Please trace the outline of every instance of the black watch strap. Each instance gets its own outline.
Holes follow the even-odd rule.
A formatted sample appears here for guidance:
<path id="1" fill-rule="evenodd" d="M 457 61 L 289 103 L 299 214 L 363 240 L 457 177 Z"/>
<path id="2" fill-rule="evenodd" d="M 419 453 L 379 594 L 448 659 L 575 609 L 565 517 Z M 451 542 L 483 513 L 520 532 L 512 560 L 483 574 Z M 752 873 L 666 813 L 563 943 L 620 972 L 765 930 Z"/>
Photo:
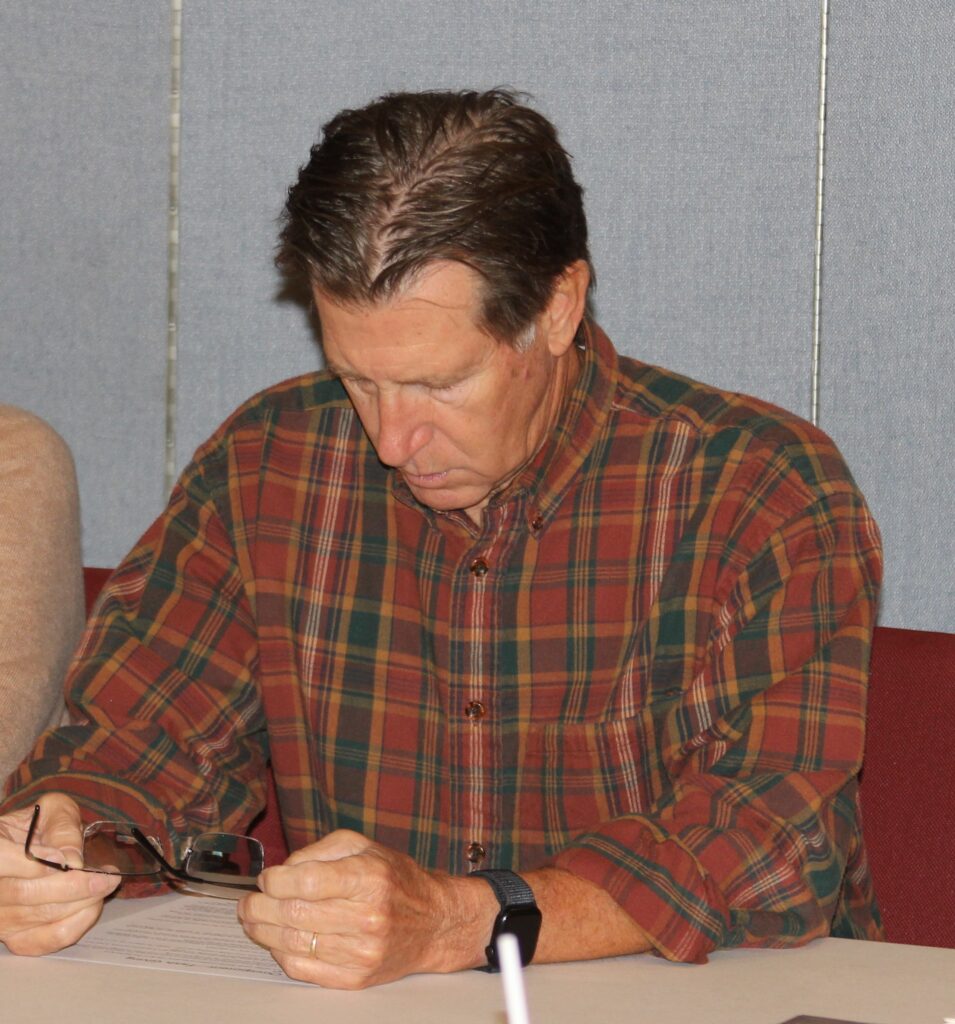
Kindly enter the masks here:
<path id="1" fill-rule="evenodd" d="M 523 966 L 531 962 L 535 951 L 541 923 L 541 912 L 537 906 L 532 889 L 520 876 L 510 870 L 498 869 L 485 869 L 473 872 L 472 875 L 484 879 L 492 888 L 501 908 L 494 923 L 490 941 L 486 948 L 487 970 L 496 972 L 499 968 L 496 941 L 499 935 L 507 933 L 513 934 L 518 942 Z"/>
<path id="2" fill-rule="evenodd" d="M 533 891 L 526 881 L 513 871 L 502 869 L 485 869 L 472 872 L 472 875 L 482 877 L 493 889 L 502 909 L 510 905 L 536 905 Z"/>

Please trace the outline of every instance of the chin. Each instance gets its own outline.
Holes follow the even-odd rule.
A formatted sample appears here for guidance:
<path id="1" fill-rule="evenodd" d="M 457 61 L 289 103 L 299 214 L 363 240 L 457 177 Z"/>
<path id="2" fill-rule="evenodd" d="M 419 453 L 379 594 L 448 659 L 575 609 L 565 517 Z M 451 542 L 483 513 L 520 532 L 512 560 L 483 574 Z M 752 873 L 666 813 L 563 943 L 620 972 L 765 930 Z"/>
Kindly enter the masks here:
<path id="1" fill-rule="evenodd" d="M 412 492 L 420 503 L 436 511 L 447 512 L 459 510 L 466 511 L 480 505 L 486 498 L 486 494 L 479 493 L 471 494 L 448 490 L 419 488 L 409 485 Z"/>

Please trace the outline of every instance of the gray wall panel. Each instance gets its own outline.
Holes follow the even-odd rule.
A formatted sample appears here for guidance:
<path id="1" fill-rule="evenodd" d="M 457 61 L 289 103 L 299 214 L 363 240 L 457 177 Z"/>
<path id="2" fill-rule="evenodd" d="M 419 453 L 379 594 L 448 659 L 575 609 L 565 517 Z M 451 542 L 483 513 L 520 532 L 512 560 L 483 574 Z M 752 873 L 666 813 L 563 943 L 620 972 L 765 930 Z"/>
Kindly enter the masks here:
<path id="1" fill-rule="evenodd" d="M 166 295 L 166 200 L 168 181 L 169 14 L 166 4 L 131 4 L 124 0 L 90 0 L 82 4 L 33 0 L 0 8 L 0 217 L 0 400 L 20 404 L 47 418 L 72 446 L 78 466 L 84 527 L 84 556 L 89 563 L 115 563 L 156 512 L 162 497 Z"/>
<path id="2" fill-rule="evenodd" d="M 955 488 L 951 471 L 955 456 L 955 177 L 955 84 L 951 72 L 955 43 L 955 18 L 949 2 L 918 2 L 901 7 L 895 3 L 841 4 L 832 4 L 830 27 L 829 100 L 826 190 L 826 233 L 823 292 L 823 381 L 820 422 L 840 444 L 881 524 L 887 557 L 882 624 L 955 631 Z"/>
<path id="3" fill-rule="evenodd" d="M 320 363 L 304 311 L 279 295 L 271 253 L 284 191 L 328 115 L 390 89 L 508 84 L 526 89 L 558 124 L 588 192 L 601 320 L 624 351 L 808 413 L 819 11 L 818 0 L 718 2 L 519 0 L 202 0 L 185 4 L 177 464 L 253 390 Z M 80 472 L 88 562 L 115 562 L 161 505 L 165 408 L 167 136 L 170 39 L 168 3 L 34 1 L 0 7 L 0 175 L 0 400 L 22 403 L 52 421 L 74 448 Z M 953 151 L 955 22 L 949 2 L 921 0 L 905 5 L 831 0 L 821 423 L 839 442 L 883 525 L 888 556 L 884 624 L 955 630 L 952 463 L 955 233 Z"/>
<path id="4" fill-rule="evenodd" d="M 178 454 L 180 464 L 236 403 L 261 386 L 316 365 L 318 357 L 300 308 L 274 300 L 278 281 L 270 262 L 277 217 L 288 185 L 324 120 L 342 106 L 360 104 L 387 89 L 511 85 L 533 92 L 538 106 L 556 120 L 588 192 L 601 319 L 622 349 L 722 385 L 755 392 L 807 414 L 819 8 L 815 2 L 730 4 L 600 2 L 581 4 L 466 0 L 378 2 L 284 0 L 280 11 L 264 0 L 186 5 L 183 32 L 183 132 Z"/>

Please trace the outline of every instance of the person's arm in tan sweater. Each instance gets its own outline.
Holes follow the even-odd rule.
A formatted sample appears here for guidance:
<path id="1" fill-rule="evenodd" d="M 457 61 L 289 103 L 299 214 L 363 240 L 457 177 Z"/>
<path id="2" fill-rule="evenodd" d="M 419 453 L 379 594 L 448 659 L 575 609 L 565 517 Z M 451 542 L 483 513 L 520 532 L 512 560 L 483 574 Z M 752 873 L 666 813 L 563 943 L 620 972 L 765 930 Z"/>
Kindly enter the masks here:
<path id="1" fill-rule="evenodd" d="M 81 633 L 84 620 L 77 485 L 72 457 L 65 443 L 44 421 L 13 406 L 0 405 L 0 787 L 43 729 L 59 723 L 63 713 L 62 684 L 66 667 Z"/>

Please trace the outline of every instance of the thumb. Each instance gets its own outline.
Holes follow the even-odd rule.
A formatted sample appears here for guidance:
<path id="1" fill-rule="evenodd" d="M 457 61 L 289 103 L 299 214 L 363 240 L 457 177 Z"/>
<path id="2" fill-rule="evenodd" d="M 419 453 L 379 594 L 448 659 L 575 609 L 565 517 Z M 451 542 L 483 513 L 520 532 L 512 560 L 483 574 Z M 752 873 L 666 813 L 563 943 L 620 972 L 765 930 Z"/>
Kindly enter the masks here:
<path id="1" fill-rule="evenodd" d="M 36 838 L 42 845 L 60 853 L 67 864 L 72 867 L 82 867 L 83 828 L 79 808 L 75 801 L 64 794 L 55 793 L 45 795 L 39 799 L 40 813 Z"/>

